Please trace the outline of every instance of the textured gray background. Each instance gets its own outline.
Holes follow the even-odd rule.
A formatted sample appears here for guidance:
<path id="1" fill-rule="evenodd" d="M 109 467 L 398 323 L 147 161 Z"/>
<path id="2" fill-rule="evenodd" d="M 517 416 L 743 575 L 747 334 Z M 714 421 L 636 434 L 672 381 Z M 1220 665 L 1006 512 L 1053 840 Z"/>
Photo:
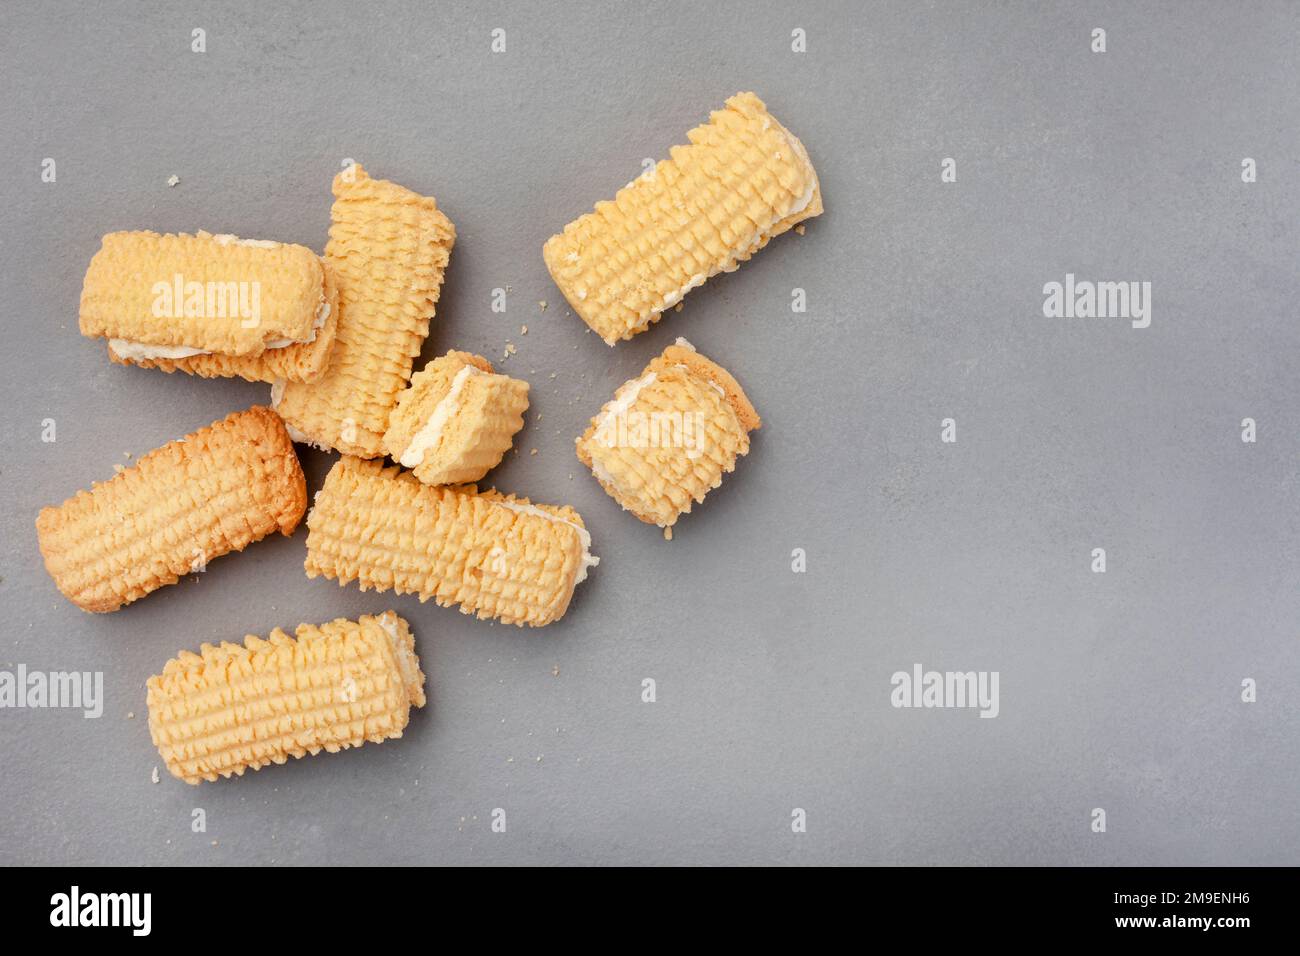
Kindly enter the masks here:
<path id="1" fill-rule="evenodd" d="M 99 721 L 62 711 L 0 711 L 0 863 L 1300 863 L 1297 495 L 1300 9 L 1288 4 L 825 4 L 791 14 L 781 5 L 315 4 L 267 10 L 251 4 L 5 5 L 0 17 L 1 100 L 3 506 L 0 666 L 104 671 L 108 704 Z M 456 346 L 499 359 L 507 339 L 520 349 L 502 368 L 533 382 L 533 408 L 496 485 L 581 510 L 602 560 L 559 625 L 528 632 L 302 575 L 305 535 L 266 541 L 111 616 L 87 616 L 61 598 L 39 564 L 34 514 L 164 441 L 267 397 L 267 387 L 114 367 L 76 328 L 81 276 L 103 232 L 127 228 L 227 231 L 324 247 L 333 174 L 345 158 L 438 199 L 460 232 L 425 358 Z M 611 351 L 568 315 L 539 255 L 543 239 L 658 159 L 732 92 L 752 88 L 808 144 L 829 212 L 688 297 L 685 311 Z M 166 776 L 155 786 L 142 683 L 181 647 L 394 607 L 413 623 L 432 698 L 402 739 L 192 789 Z M 680 334 L 739 377 L 766 421 L 750 455 L 668 543 L 610 501 L 574 459 L 571 441 L 614 388 Z M 889 676 L 912 666 L 1001 672 L 1001 716 L 891 709 Z M 1066 275 L 1154 283 L 1154 324 L 1043 318 L 1042 285 Z M 301 453 L 314 490 L 332 457 Z M 491 289 L 510 286 L 507 314 L 490 312 Z M 1089 52 L 1091 27 L 1107 28 L 1109 53 Z M 1109 833 L 1089 833 L 1091 808 L 1108 810 Z M 1109 573 L 1090 573 L 1089 551 L 1107 548 Z M 1243 677 L 1259 681 L 1259 703 L 1238 701 Z M 793 286 L 808 289 L 808 314 L 790 312 Z M 957 158 L 958 183 L 939 183 L 944 156 Z M 959 442 L 940 443 L 939 421 L 956 418 Z M 1257 445 L 1238 438 L 1245 416 L 1260 422 Z M 807 809 L 808 833 L 791 834 L 791 808 Z M 207 53 L 189 52 L 191 28 L 207 29 Z M 489 52 L 491 28 L 507 29 L 507 53 Z M 640 703 L 642 678 L 658 680 L 658 703 Z M 791 28 L 807 29 L 808 53 L 790 52 Z M 57 184 L 39 182 L 42 158 L 57 159 Z M 507 809 L 508 833 L 489 831 L 492 808 Z M 1258 160 L 1259 182 L 1240 182 L 1244 156 Z M 208 833 L 190 833 L 192 808 L 207 810 Z M 808 549 L 808 573 L 790 572 L 794 547 Z M 57 419 L 57 443 L 39 441 L 43 418 Z"/>

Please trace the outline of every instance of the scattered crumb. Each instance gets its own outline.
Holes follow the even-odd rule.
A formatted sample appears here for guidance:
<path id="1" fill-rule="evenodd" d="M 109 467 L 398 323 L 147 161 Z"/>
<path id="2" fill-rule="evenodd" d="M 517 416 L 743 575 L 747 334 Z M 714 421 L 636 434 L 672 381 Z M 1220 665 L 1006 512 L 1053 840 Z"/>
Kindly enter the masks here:
<path id="1" fill-rule="evenodd" d="M 663 536 L 665 540 L 671 541 L 673 537 L 672 527 L 665 527 L 663 530 Z"/>
<path id="2" fill-rule="evenodd" d="M 554 665 L 551 672 L 553 676 L 558 677 L 560 673 L 560 670 L 558 664 Z"/>
<path id="3" fill-rule="evenodd" d="M 573 474 L 571 473 L 569 473 L 568 478 L 570 480 L 574 479 L 573 478 Z"/>
<path id="4" fill-rule="evenodd" d="M 526 335 L 528 332 L 528 325 L 521 325 L 520 330 L 520 335 Z"/>
<path id="5" fill-rule="evenodd" d="M 132 453 L 128 451 L 124 451 L 123 453 L 124 457 L 125 458 L 129 459 L 132 457 Z"/>
<path id="6" fill-rule="evenodd" d="M 806 230 L 804 224 L 799 224 L 794 227 L 794 231 L 801 236 L 805 235 Z"/>
<path id="7" fill-rule="evenodd" d="M 123 466 L 119 463 L 115 463 L 113 466 L 115 473 L 120 473 L 125 470 Z"/>
<path id="8" fill-rule="evenodd" d="M 507 341 L 505 348 L 506 355 L 511 355 L 516 354 L 517 348 L 512 341 Z"/>
<path id="9" fill-rule="evenodd" d="M 675 307 L 674 312 L 681 312 L 685 304 L 679 301 Z"/>
<path id="10" fill-rule="evenodd" d="M 543 758 L 541 754 L 536 757 L 536 762 L 541 762 Z"/>
<path id="11" fill-rule="evenodd" d="M 506 759 L 507 764 L 508 763 L 513 763 L 514 759 L 512 756 Z"/>
<path id="12" fill-rule="evenodd" d="M 126 716 L 127 716 L 127 719 L 134 719 L 135 715 L 134 712 L 128 712 Z"/>
<path id="13" fill-rule="evenodd" d="M 538 304 L 540 311 L 545 312 L 547 308 L 547 302 L 543 300 L 539 300 Z"/>
<path id="14" fill-rule="evenodd" d="M 533 447 L 530 451 L 530 455 L 535 457 L 538 453 L 538 449 Z"/>
<path id="15" fill-rule="evenodd" d="M 216 840 L 212 840 L 210 844 L 214 847 L 218 845 L 218 841 Z"/>
<path id="16" fill-rule="evenodd" d="M 160 775 L 159 770 L 157 766 L 152 769 L 151 778 L 151 782 L 154 784 L 158 784 L 160 781 Z"/>
<path id="17" fill-rule="evenodd" d="M 180 181 L 180 179 L 177 175 L 173 174 L 166 180 L 168 187 L 175 187 Z"/>
<path id="18" fill-rule="evenodd" d="M 539 411 L 535 419 L 536 422 L 540 422 L 542 419 L 542 415 Z"/>

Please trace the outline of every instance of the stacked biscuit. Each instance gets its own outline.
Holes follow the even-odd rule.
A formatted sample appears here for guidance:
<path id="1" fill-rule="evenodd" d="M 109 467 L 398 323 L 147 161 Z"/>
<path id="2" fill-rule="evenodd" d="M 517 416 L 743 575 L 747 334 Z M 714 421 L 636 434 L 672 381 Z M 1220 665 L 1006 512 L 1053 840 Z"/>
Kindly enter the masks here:
<path id="1" fill-rule="evenodd" d="M 111 362 L 207 378 L 237 377 L 271 384 L 271 403 L 233 414 L 146 454 L 132 467 L 39 514 L 36 530 L 47 569 L 61 591 L 82 610 L 110 613 L 276 531 L 291 536 L 307 512 L 306 482 L 292 442 L 339 453 L 307 517 L 305 574 L 417 597 L 507 624 L 543 626 L 561 619 L 596 559 L 584 520 L 572 507 L 543 504 L 475 486 L 510 450 L 529 404 L 527 383 L 496 371 L 483 356 L 451 349 L 415 372 L 457 233 L 434 200 L 352 166 L 334 178 L 330 234 L 322 257 L 299 245 L 220 234 L 110 233 L 91 261 L 81 294 L 81 333 L 105 341 Z M 745 260 L 775 236 L 822 210 L 819 185 L 806 151 L 753 94 L 735 95 L 665 161 L 545 243 L 545 264 L 578 315 L 611 345 L 644 330 L 693 287 Z M 391 610 L 329 623 L 182 652 L 147 682 L 151 735 L 170 772 L 191 784 L 298 757 L 402 736 L 412 708 L 424 705 L 424 680 L 409 624 Z M 680 338 L 614 394 L 576 443 L 578 456 L 621 507 L 666 532 L 746 454 L 759 417 L 735 378 Z"/>

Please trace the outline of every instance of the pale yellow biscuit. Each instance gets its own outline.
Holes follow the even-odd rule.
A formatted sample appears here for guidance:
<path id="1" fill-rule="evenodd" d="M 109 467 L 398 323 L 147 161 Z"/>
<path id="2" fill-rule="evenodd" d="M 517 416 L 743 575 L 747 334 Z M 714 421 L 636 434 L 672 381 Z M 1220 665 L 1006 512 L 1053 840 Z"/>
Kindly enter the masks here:
<path id="1" fill-rule="evenodd" d="M 647 365 L 641 375 L 618 388 L 614 399 L 605 404 L 575 445 L 578 458 L 589 468 L 607 493 L 642 521 L 668 528 L 722 482 L 723 475 L 734 470 L 736 459 L 749 451 L 749 433 L 761 426 L 761 420 L 738 382 L 724 369 L 697 352 L 681 338 Z"/>
<path id="2" fill-rule="evenodd" d="M 199 232 L 195 235 L 133 231 L 107 234 L 86 273 L 80 303 L 80 330 L 86 337 L 110 339 L 119 355 L 133 345 L 156 352 L 167 349 L 193 350 L 235 357 L 259 355 L 279 341 L 306 342 L 313 337 L 324 297 L 325 279 L 321 260 L 309 249 L 298 245 Z"/>
<path id="3" fill-rule="evenodd" d="M 108 348 L 110 359 L 115 363 L 159 369 L 168 373 L 179 371 L 205 378 L 239 377 L 249 381 L 272 383 L 282 380 L 309 383 L 318 379 L 327 367 L 335 339 L 338 321 L 338 300 L 337 287 L 332 278 L 332 269 L 323 261 L 325 306 L 325 315 L 321 328 L 314 330 L 312 341 L 265 349 L 261 353 L 235 357 L 222 354 L 203 354 L 177 359 L 151 358 L 123 358 L 116 353 L 110 344 Z"/>
<path id="4" fill-rule="evenodd" d="M 604 201 L 545 242 L 543 254 L 548 270 L 574 311 L 610 345 L 643 331 L 688 292 L 719 272 L 731 272 L 774 237 L 823 211 L 818 179 L 803 144 L 769 114 L 763 102 L 752 93 L 737 93 L 704 124 L 688 132 L 689 145 L 673 146 L 670 156 L 620 190 L 612 201 Z"/>
<path id="5" fill-rule="evenodd" d="M 425 705 L 424 678 L 407 622 L 391 610 L 378 616 L 362 616 L 357 622 L 341 619 L 317 626 L 302 623 L 296 630 L 296 640 L 277 627 L 266 640 L 250 634 L 242 643 L 203 644 L 198 653 L 182 651 L 146 682 L 150 734 L 169 773 L 193 785 L 324 751 L 331 752 L 402 736 L 412 708 Z"/>
<path id="6" fill-rule="evenodd" d="M 528 383 L 496 372 L 485 358 L 465 352 L 452 351 L 434 360 L 413 375 L 410 386 L 399 397 L 383 441 L 390 457 L 412 471 L 419 480 L 430 485 L 466 483 L 479 480 L 498 464 L 511 446 L 513 437 L 523 426 L 523 412 L 528 408 Z"/>
<path id="7" fill-rule="evenodd" d="M 362 589 L 417 594 L 422 602 L 432 597 L 439 606 L 460 605 L 461 612 L 519 625 L 543 626 L 561 618 L 567 609 L 575 588 L 599 560 L 590 555 L 590 537 L 579 514 L 571 508 L 536 504 L 492 491 L 481 493 L 473 486 L 428 486 L 395 467 L 345 456 L 333 466 L 309 513 L 305 569 L 308 577 L 327 576 L 343 584 L 356 580 Z"/>
<path id="8" fill-rule="evenodd" d="M 327 371 L 311 384 L 288 383 L 273 385 L 272 403 L 285 420 L 296 440 L 370 459 L 384 455 L 383 437 L 399 393 L 406 387 L 429 327 L 455 237 L 454 224 L 438 210 L 435 200 L 388 181 L 371 179 L 358 164 L 334 177 L 330 235 L 324 254 L 339 287 L 339 318 L 336 340 Z"/>

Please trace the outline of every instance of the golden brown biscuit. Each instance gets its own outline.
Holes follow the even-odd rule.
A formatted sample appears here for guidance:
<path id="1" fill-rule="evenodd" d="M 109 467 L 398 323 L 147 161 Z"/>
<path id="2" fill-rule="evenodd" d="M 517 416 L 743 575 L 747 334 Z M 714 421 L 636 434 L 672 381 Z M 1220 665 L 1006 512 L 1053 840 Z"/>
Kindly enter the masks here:
<path id="1" fill-rule="evenodd" d="M 36 521 L 39 544 L 47 570 L 62 593 L 85 611 L 112 612 L 199 568 L 212 559 L 242 548 L 276 531 L 290 535 L 306 510 L 306 481 L 283 423 L 271 409 L 255 405 L 148 453 L 133 466 L 58 505 L 42 509 Z"/>

